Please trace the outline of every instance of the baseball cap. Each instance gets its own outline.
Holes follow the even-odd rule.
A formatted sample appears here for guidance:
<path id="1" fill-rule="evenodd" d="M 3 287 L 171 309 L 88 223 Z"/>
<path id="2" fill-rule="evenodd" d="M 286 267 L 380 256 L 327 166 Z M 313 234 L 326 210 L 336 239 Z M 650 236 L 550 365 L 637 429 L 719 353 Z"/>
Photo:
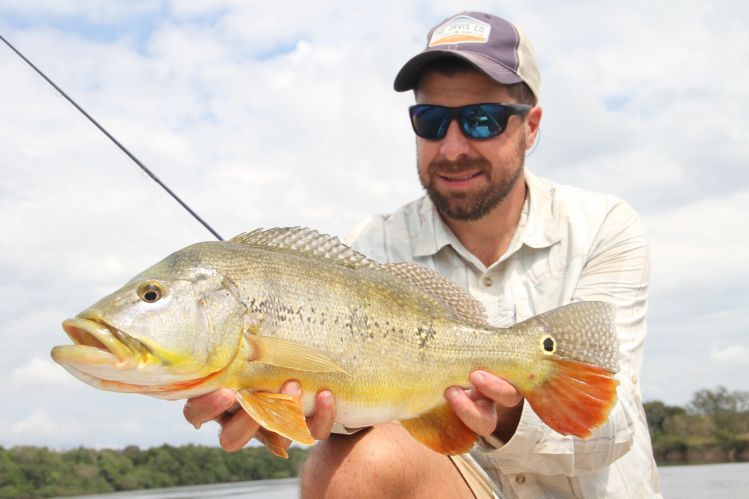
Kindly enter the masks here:
<path id="1" fill-rule="evenodd" d="M 481 12 L 463 12 L 446 19 L 428 32 L 426 48 L 407 62 L 398 73 L 394 82 L 394 89 L 400 92 L 413 89 L 417 86 L 420 72 L 431 61 L 444 57 L 455 57 L 465 60 L 499 83 L 504 84 L 526 83 L 538 100 L 539 96 L 540 74 L 533 47 L 520 29 L 514 24 L 502 18 Z"/>

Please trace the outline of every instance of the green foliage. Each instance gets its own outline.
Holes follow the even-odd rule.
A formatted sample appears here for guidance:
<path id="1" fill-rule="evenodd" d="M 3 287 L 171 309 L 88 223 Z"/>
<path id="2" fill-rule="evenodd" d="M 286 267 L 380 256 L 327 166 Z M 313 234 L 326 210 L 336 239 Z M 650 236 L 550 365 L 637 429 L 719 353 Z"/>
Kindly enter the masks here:
<path id="1" fill-rule="evenodd" d="M 120 450 L 105 449 L 99 450 L 81 448 L 60 452 L 51 451 L 45 448 L 19 447 L 8 449 L 0 448 L 0 499 L 11 498 L 34 498 L 111 492 L 115 491 L 253 480 L 292 477 L 297 475 L 299 467 L 307 455 L 307 451 L 295 448 L 289 449 L 289 459 L 285 460 L 275 457 L 263 448 L 251 447 L 235 453 L 228 453 L 218 448 L 189 445 L 177 448 L 169 445 L 143 450 L 133 446 Z"/>
<path id="2" fill-rule="evenodd" d="M 682 453 L 688 450 L 687 438 L 681 435 L 669 434 L 665 434 L 653 440 L 653 451 L 656 456 L 666 456 L 672 452 L 677 452 Z"/>
<path id="3" fill-rule="evenodd" d="M 665 431 L 664 426 L 677 415 L 686 413 L 683 408 L 676 406 L 668 406 L 660 401 L 651 401 L 643 404 L 651 436 L 664 433 Z"/>
<path id="4" fill-rule="evenodd" d="M 688 459 L 690 454 L 704 455 L 713 449 L 721 450 L 725 460 L 734 460 L 749 444 L 745 435 L 749 430 L 749 392 L 738 391 L 730 392 L 724 387 L 720 386 L 713 390 L 705 389 L 697 391 L 686 408 L 667 406 L 659 401 L 652 401 L 644 404 L 656 459 L 663 460 L 675 455 Z"/>
<path id="5" fill-rule="evenodd" d="M 749 430 L 749 392 L 738 391 L 730 392 L 724 387 L 721 386 L 714 390 L 703 389 L 695 393 L 688 407 L 690 412 L 708 419 L 713 423 L 709 434 L 714 437 L 720 447 L 728 451 L 737 451 L 744 445 L 738 436 Z"/>

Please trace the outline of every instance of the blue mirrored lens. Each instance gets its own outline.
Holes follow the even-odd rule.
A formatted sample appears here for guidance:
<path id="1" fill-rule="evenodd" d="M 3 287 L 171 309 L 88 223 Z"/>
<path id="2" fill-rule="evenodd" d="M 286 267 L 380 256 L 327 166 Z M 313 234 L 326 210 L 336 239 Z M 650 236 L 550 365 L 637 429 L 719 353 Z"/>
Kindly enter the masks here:
<path id="1" fill-rule="evenodd" d="M 505 105 L 497 104 L 478 104 L 454 108 L 423 104 L 410 107 L 412 126 L 418 136 L 432 140 L 444 139 L 452 119 L 457 119 L 464 135 L 473 139 L 487 139 L 502 133 L 510 113 Z"/>
<path id="2" fill-rule="evenodd" d="M 442 107 L 426 106 L 417 106 L 416 110 L 413 115 L 412 120 L 414 128 L 418 135 L 429 138 L 443 138 L 446 134 L 450 121 L 450 110 Z"/>
<path id="3" fill-rule="evenodd" d="M 483 105 L 465 107 L 460 109 L 460 125 L 466 135 L 476 139 L 489 138 L 497 135 L 503 131 L 504 115 L 504 108 L 499 106 Z"/>

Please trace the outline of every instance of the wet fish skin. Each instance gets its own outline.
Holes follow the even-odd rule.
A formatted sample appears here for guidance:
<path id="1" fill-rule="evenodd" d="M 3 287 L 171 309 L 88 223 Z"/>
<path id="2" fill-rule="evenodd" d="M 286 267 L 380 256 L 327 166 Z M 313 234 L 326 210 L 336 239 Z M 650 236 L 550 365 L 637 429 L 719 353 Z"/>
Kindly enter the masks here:
<path id="1" fill-rule="evenodd" d="M 452 454 L 466 451 L 477 439 L 444 403 L 443 390 L 452 385 L 468 387 L 468 374 L 481 368 L 510 380 L 521 392 L 541 418 L 558 432 L 584 437 L 605 421 L 616 399 L 616 361 L 619 349 L 612 326 L 614 307 L 597 301 L 571 304 L 504 329 L 487 325 L 481 305 L 462 289 L 432 271 L 409 264 L 378 265 L 330 237 L 301 227 L 252 231 L 225 242 L 198 243 L 173 253 L 62 326 L 75 345 L 55 347 L 51 356 L 82 381 L 105 390 L 142 393 L 166 399 L 190 398 L 225 386 L 236 391 L 242 407 L 263 426 L 259 436 L 274 453 L 285 455 L 277 434 L 305 443 L 313 442 L 303 418 L 314 410 L 314 393 L 329 388 L 336 396 L 336 421 L 354 428 L 399 419 L 415 438 L 437 451 Z M 303 387 L 302 401 L 275 393 L 287 379 L 297 379 Z"/>

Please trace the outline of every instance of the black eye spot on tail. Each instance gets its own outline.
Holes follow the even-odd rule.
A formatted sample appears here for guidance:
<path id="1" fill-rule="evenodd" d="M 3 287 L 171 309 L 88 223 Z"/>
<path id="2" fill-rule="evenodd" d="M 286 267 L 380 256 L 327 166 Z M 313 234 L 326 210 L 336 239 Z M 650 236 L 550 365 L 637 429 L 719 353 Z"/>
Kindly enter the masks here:
<path id="1" fill-rule="evenodd" d="M 555 346 L 556 346 L 554 341 L 553 338 L 549 337 L 545 337 L 542 343 L 544 351 L 551 353 L 555 352 Z"/>

